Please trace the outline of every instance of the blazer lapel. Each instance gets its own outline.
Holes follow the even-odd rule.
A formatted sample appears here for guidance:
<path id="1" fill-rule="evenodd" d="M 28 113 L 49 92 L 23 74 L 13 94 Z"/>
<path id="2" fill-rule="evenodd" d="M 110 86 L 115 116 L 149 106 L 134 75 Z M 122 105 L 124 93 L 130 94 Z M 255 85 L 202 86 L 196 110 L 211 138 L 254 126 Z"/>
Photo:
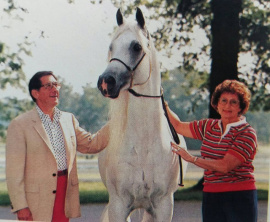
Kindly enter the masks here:
<path id="1" fill-rule="evenodd" d="M 65 143 L 66 152 L 67 158 L 68 172 L 69 174 L 71 170 L 73 165 L 74 159 L 76 155 L 76 148 L 74 148 L 74 146 L 71 140 L 72 133 L 72 129 L 74 132 L 74 128 L 72 122 L 71 116 L 64 112 L 62 112 L 62 114 L 60 118 L 60 123 L 62 130 Z"/>
<path id="2" fill-rule="evenodd" d="M 52 146 L 49 138 L 47 134 L 40 118 L 36 109 L 35 107 L 32 111 L 33 112 L 32 119 L 33 125 L 36 130 L 44 141 L 50 150 L 52 150 Z"/>

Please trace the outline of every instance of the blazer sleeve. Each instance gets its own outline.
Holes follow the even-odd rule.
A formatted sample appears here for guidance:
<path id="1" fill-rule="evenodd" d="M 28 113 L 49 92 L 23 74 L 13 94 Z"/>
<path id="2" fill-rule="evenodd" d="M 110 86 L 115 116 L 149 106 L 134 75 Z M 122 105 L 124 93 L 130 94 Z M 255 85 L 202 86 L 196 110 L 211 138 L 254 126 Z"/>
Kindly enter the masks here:
<path id="1" fill-rule="evenodd" d="M 82 153 L 89 153 L 93 154 L 97 153 L 101 151 L 107 146 L 109 139 L 109 125 L 108 123 L 101 128 L 96 134 L 92 134 L 86 131 L 82 128 L 79 125 L 79 123 L 77 119 L 72 114 L 73 118 L 73 124 L 75 129 L 77 146 L 77 151 L 81 152 Z"/>
<path id="2" fill-rule="evenodd" d="M 15 212 L 21 209 L 28 207 L 25 191 L 25 187 L 24 174 L 26 159 L 26 142 L 24 138 L 24 131 L 20 124 L 14 119 L 10 124 L 7 131 L 6 152 L 6 180 L 8 191 L 10 198 L 12 207 L 12 211 Z"/>

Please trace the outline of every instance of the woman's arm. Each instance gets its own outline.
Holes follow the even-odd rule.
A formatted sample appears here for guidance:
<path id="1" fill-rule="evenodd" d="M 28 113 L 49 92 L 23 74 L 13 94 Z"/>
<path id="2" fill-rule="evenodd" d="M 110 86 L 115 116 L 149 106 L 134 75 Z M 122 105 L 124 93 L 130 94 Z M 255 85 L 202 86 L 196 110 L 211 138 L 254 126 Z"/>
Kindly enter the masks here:
<path id="1" fill-rule="evenodd" d="M 182 158 L 188 162 L 192 163 L 204 169 L 215 171 L 223 173 L 227 173 L 232 170 L 239 166 L 242 162 L 237 158 L 231 154 L 227 153 L 224 157 L 223 159 L 217 160 L 204 159 L 196 157 L 187 152 L 186 150 L 173 143 L 171 143 L 173 149 L 172 151 L 177 154 L 181 156 Z"/>
<path id="2" fill-rule="evenodd" d="M 171 122 L 175 129 L 177 133 L 178 133 L 186 137 L 193 138 L 194 138 L 191 132 L 189 124 L 191 123 L 187 122 L 184 122 L 180 121 L 179 117 L 170 109 L 167 103 L 165 103 L 170 122 Z"/>

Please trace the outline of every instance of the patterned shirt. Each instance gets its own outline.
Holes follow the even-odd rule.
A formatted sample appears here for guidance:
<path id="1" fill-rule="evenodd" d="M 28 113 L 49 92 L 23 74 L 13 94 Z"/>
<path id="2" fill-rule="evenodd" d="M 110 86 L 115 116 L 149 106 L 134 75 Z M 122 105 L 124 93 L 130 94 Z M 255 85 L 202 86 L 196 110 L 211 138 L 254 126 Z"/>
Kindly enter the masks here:
<path id="1" fill-rule="evenodd" d="M 243 117 L 239 122 L 228 124 L 224 132 L 222 131 L 221 120 L 211 119 L 196 121 L 190 123 L 190 128 L 194 138 L 202 140 L 201 152 L 201 156 L 206 159 L 221 159 L 228 153 L 232 154 L 241 161 L 241 165 L 232 170 L 226 174 L 214 171 L 206 170 L 204 172 L 204 192 L 224 192 L 228 191 L 251 190 L 255 189 L 254 168 L 252 162 L 256 154 L 257 142 L 257 138 L 255 130 L 247 123 L 245 117 Z"/>
<path id="2" fill-rule="evenodd" d="M 41 109 L 37 106 L 36 107 L 37 111 L 45 129 L 48 136 L 49 137 L 52 148 L 51 150 L 57 162 L 58 170 L 59 171 L 61 171 L 67 169 L 67 161 L 66 152 L 63 134 L 62 131 L 59 120 L 61 116 L 61 111 L 57 108 L 54 109 L 54 113 L 53 122 L 51 119 L 48 115 L 43 113 Z"/>

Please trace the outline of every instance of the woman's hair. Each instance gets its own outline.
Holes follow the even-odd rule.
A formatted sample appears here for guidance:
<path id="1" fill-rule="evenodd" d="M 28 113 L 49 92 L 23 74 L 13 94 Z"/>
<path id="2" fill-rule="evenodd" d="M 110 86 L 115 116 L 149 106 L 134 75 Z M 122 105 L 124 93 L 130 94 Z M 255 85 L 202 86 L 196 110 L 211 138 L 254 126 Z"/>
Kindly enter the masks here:
<path id="1" fill-rule="evenodd" d="M 214 109 L 217 110 L 217 107 L 221 94 L 225 92 L 228 93 L 236 94 L 238 96 L 239 100 L 240 104 L 239 102 L 240 108 L 241 110 L 239 114 L 245 114 L 248 110 L 250 103 L 251 94 L 249 90 L 245 84 L 240 82 L 236 80 L 226 80 L 224 81 L 216 87 L 211 99 L 211 104 Z"/>
<path id="2" fill-rule="evenodd" d="M 35 103 L 36 101 L 36 100 L 32 95 L 32 93 L 31 93 L 33 89 L 38 90 L 40 89 L 42 84 L 40 79 L 44 76 L 52 75 L 56 80 L 57 80 L 56 76 L 52 73 L 54 72 L 48 71 L 41 71 L 39 72 L 38 72 L 31 78 L 29 82 L 29 87 L 28 85 L 30 95 Z"/>

